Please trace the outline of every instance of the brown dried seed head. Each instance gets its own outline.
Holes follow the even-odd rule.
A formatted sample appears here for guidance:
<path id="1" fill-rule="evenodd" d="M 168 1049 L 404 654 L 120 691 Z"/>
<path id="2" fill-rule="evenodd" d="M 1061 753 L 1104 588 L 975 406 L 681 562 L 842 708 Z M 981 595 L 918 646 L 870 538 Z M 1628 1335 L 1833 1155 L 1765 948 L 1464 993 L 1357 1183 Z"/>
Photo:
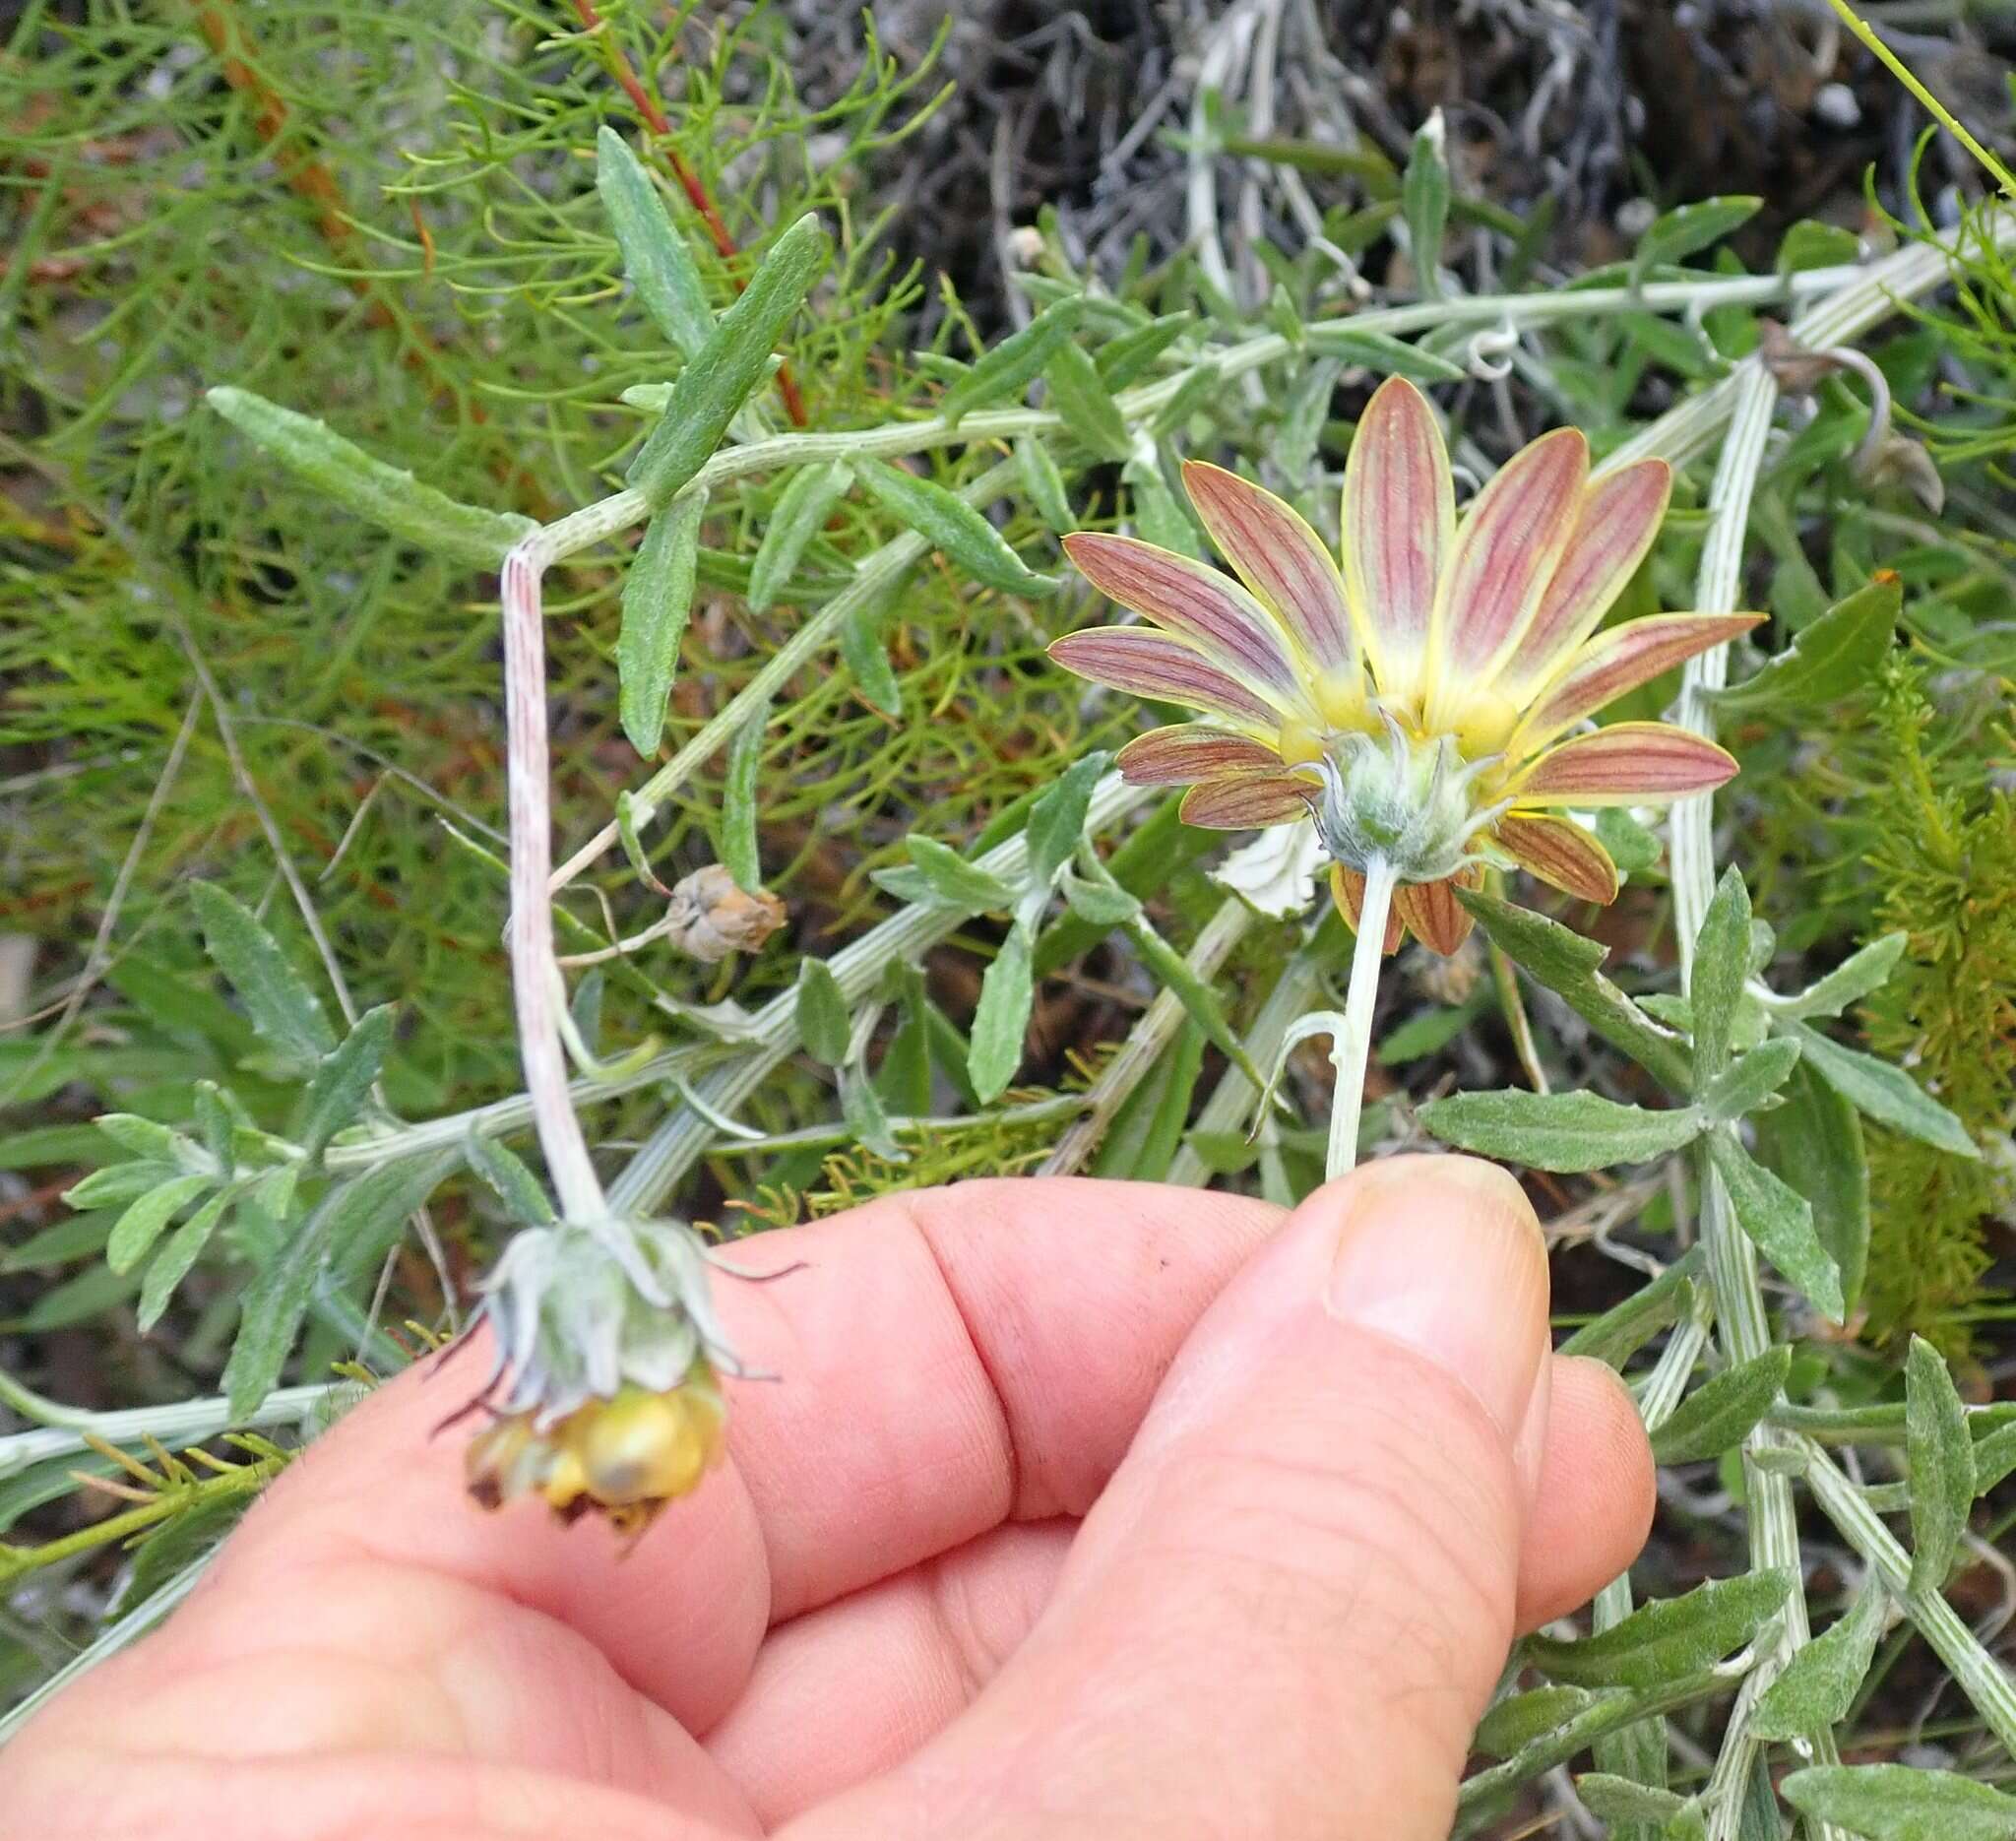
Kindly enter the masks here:
<path id="1" fill-rule="evenodd" d="M 737 886 L 727 868 L 713 863 L 681 879 L 672 889 L 667 937 L 675 947 L 706 964 L 718 963 L 732 952 L 756 952 L 783 923 L 787 914 L 782 900 L 767 891 L 746 892 Z"/>

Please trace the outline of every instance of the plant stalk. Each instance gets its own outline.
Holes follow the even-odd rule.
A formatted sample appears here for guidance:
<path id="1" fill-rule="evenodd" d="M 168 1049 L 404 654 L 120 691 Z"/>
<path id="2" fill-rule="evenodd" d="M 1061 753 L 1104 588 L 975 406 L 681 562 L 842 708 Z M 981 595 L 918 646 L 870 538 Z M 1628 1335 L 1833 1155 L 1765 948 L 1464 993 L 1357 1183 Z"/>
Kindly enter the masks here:
<path id="1" fill-rule="evenodd" d="M 1326 1181 L 1349 1174 L 1355 1165 L 1364 1082 L 1387 922 L 1397 879 L 1394 866 L 1381 857 L 1368 864 L 1355 936 L 1345 1012 L 1345 1029 L 1333 1042 L 1332 1060 L 1336 1075 L 1326 1158 Z"/>

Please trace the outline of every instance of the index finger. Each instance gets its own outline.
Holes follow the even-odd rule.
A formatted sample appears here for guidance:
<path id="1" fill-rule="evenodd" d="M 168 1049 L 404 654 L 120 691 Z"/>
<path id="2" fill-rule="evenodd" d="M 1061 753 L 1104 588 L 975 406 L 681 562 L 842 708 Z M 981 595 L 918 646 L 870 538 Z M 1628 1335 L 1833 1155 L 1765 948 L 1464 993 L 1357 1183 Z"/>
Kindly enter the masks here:
<path id="1" fill-rule="evenodd" d="M 717 1279 L 717 1300 L 738 1354 L 779 1379 L 732 1382 L 727 1461 L 691 1497 L 670 1506 L 628 1556 L 598 1524 L 562 1528 L 533 1503 L 484 1516 L 462 1495 L 460 1435 L 428 1436 L 461 1398 L 455 1369 L 401 1377 L 365 1403 L 277 1486 L 224 1555 L 220 1581 L 245 1592 L 265 1578 L 297 1592 L 303 1567 L 370 1558 L 448 1573 L 555 1617 L 594 1642 L 624 1678 L 700 1732 L 737 1695 L 767 1627 L 970 1541 L 1004 1520 L 1083 1513 L 1121 1458 L 1164 1371 L 1198 1315 L 1282 1215 L 1264 1202 L 1159 1186 L 1078 1179 L 1018 1179 L 886 1198 L 846 1216 L 744 1242 L 737 1259 L 758 1272 L 799 1268 L 766 1285 Z"/>

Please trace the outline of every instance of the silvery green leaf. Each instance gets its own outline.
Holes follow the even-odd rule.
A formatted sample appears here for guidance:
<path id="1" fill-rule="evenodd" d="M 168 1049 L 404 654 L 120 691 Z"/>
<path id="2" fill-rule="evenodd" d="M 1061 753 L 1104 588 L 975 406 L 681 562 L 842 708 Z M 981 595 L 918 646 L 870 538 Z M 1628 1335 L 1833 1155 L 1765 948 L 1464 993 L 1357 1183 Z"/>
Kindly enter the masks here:
<path id="1" fill-rule="evenodd" d="M 1597 1359 L 1617 1369 L 1653 1336 L 1687 1313 L 1693 1307 L 1693 1282 L 1701 1276 L 1706 1256 L 1698 1244 L 1668 1266 L 1665 1272 L 1631 1296 L 1573 1333 L 1561 1344 L 1559 1354 Z"/>
<path id="2" fill-rule="evenodd" d="M 876 884 L 906 900 L 921 902 L 967 914 L 1006 911 L 1015 899 L 1015 891 L 996 874 L 969 861 L 938 840 L 913 833 L 905 842 L 912 861 L 909 868 L 875 872 L 870 877 Z"/>
<path id="3" fill-rule="evenodd" d="M 1907 1401 L 1906 1414 L 1913 1546 L 1910 1591 L 1915 1595 L 1940 1593 L 1958 1552 L 1976 1492 L 1974 1447 L 1967 1416 L 1944 1360 L 1930 1344 L 1914 1336 L 1906 1363 Z"/>
<path id="4" fill-rule="evenodd" d="M 1655 1458 L 1663 1466 L 1712 1458 L 1737 1446 L 1781 1395 L 1794 1356 L 1791 1345 L 1779 1345 L 1715 1376 L 1684 1398 L 1652 1437 Z"/>
<path id="5" fill-rule="evenodd" d="M 1736 1013 L 1748 972 L 1751 914 L 1748 894 L 1739 870 L 1732 865 L 1725 873 L 1702 920 L 1696 943 L 1689 991 L 1693 1030 L 1694 1090 L 1698 1095 L 1723 1074 L 1729 1063 Z"/>
<path id="6" fill-rule="evenodd" d="M 991 346 L 947 392 L 939 405 L 939 413 L 953 425 L 969 411 L 1016 394 L 1042 372 L 1056 349 L 1076 333 L 1085 317 L 1087 302 L 1083 294 L 1074 294 L 1047 305 L 1024 328 Z"/>
<path id="7" fill-rule="evenodd" d="M 200 1080 L 194 1084 L 194 1106 L 205 1149 L 223 1175 L 228 1176 L 234 1172 L 236 1156 L 236 1124 L 220 1088 L 214 1081 Z"/>
<path id="8" fill-rule="evenodd" d="M 1086 817 L 1093 792 L 1105 769 L 1108 757 L 1100 750 L 1081 757 L 1031 805 L 1027 829 L 1027 845 L 1031 878 L 1034 884 L 1048 887 L 1077 851 L 1086 830 Z"/>
<path id="9" fill-rule="evenodd" d="M 1870 1231 L 1868 1169 L 1860 1120 L 1851 1104 L 1802 1061 L 1782 1089 L 1782 1105 L 1754 1118 L 1758 1158 L 1810 1203 L 1816 1236 L 1839 1269 L 1845 1306 L 1853 1310 L 1859 1298 L 1865 1273 Z"/>
<path id="10" fill-rule="evenodd" d="M 1122 478 L 1133 490 L 1133 522 L 1140 538 L 1158 546 L 1195 559 L 1201 554 L 1195 526 L 1177 503 L 1155 460 L 1139 456 L 1130 458 L 1122 468 Z"/>
<path id="11" fill-rule="evenodd" d="M 854 609 L 844 622 L 840 636 L 841 655 L 864 700 L 883 715 L 893 718 L 902 714 L 902 690 L 890 661 L 882 627 L 882 615 L 877 608 L 863 607 Z"/>
<path id="12" fill-rule="evenodd" d="M 800 961 L 795 996 L 795 1019 L 799 1041 L 805 1051 L 827 1066 L 840 1067 L 847 1059 L 850 1031 L 848 1003 L 835 976 L 823 961 L 808 957 Z"/>
<path id="13" fill-rule="evenodd" d="M 1863 1682 L 1884 1627 L 1888 1597 L 1872 1574 L 1850 1609 L 1829 1629 L 1802 1646 L 1757 1701 L 1752 1711 L 1751 1731 L 1766 1741 L 1788 1741 L 1830 1729 L 1848 1717 Z"/>
<path id="14" fill-rule="evenodd" d="M 205 396 L 212 408 L 337 505 L 426 550 L 494 568 L 514 544 L 539 527 L 530 518 L 462 504 L 417 480 L 411 473 L 380 462 L 319 421 L 232 386 L 214 386 Z"/>
<path id="15" fill-rule="evenodd" d="M 1819 220 L 1801 219 L 1791 225 L 1781 240 L 1774 267 L 1781 274 L 1820 268 L 1852 265 L 1862 259 L 1861 239 L 1852 230 Z"/>
<path id="16" fill-rule="evenodd" d="M 576 987 L 569 1004 L 569 1013 L 575 1032 L 588 1055 L 593 1058 L 600 1054 L 602 1000 L 606 987 L 604 976 L 599 966 L 587 972 Z"/>
<path id="17" fill-rule="evenodd" d="M 1595 1703 L 1599 1696 L 1586 1686 L 1546 1685 L 1514 1693 L 1494 1703 L 1479 1724 L 1473 1741 L 1476 1750 L 1496 1758 L 1509 1758 L 1536 1738 L 1554 1729 Z"/>
<path id="18" fill-rule="evenodd" d="M 1062 475 L 1043 443 L 1035 435 L 1023 435 L 1015 443 L 1015 456 L 1023 486 L 1036 510 L 1053 532 L 1063 534 L 1076 528 L 1076 520 L 1070 505 Z"/>
<path id="19" fill-rule="evenodd" d="M 1692 1107 L 1659 1111 L 1615 1103 L 1587 1092 L 1543 1095 L 1519 1090 L 1457 1094 L 1430 1101 L 1419 1110 L 1418 1120 L 1438 1138 L 1463 1150 L 1553 1172 L 1584 1172 L 1654 1160 L 1694 1140 L 1707 1125 L 1704 1116 Z"/>
<path id="20" fill-rule="evenodd" d="M 1900 579 L 1888 573 L 1846 598 L 1803 628 L 1790 648 L 1771 659 L 1749 679 L 1715 694 L 1718 707 L 1740 711 L 1778 708 L 1792 715 L 1810 712 L 1862 686 L 1892 647 L 1903 593 Z"/>
<path id="21" fill-rule="evenodd" d="M 622 255 L 626 274 L 655 322 L 679 353 L 689 359 L 703 349 L 716 324 L 698 268 L 651 180 L 627 145 L 606 125 L 598 134 L 597 187 Z"/>
<path id="22" fill-rule="evenodd" d="M 699 533 L 708 495 L 697 488 L 667 503 L 653 517 L 625 578 L 616 655 L 619 674 L 619 710 L 623 730 L 639 754 L 648 758 L 657 751 L 694 594 Z"/>
<path id="23" fill-rule="evenodd" d="M 1480 981 L 1470 996 L 1457 1006 L 1424 1008 L 1406 1019 L 1373 1046 L 1372 1058 L 1381 1066 L 1402 1066 L 1436 1052 L 1460 1035 L 1492 998 L 1491 987 Z"/>
<path id="24" fill-rule="evenodd" d="M 1152 979 L 1178 998 L 1190 1019 L 1200 1027 L 1212 1044 L 1258 1088 L 1263 1076 L 1226 1021 L 1220 998 L 1211 985 L 1153 928 L 1138 909 L 1124 923 L 1129 937 Z M 1114 883 L 1110 892 L 1124 893 Z"/>
<path id="25" fill-rule="evenodd" d="M 1663 1027 L 1599 972 L 1607 949 L 1558 922 L 1484 894 L 1458 889 L 1458 899 L 1492 942 L 1542 985 L 1557 994 L 1604 1039 L 1676 1094 L 1688 1091 L 1690 1065 L 1686 1045 L 1671 1031 Z"/>
<path id="26" fill-rule="evenodd" d="M 1732 1122 L 1764 1106 L 1784 1086 L 1801 1056 L 1798 1043 L 1780 1037 L 1741 1053 L 1701 1095 L 1701 1106 L 1718 1122 Z"/>
<path id="27" fill-rule="evenodd" d="M 1338 381 L 1344 367 L 1341 359 L 1327 357 L 1314 360 L 1290 392 L 1273 439 L 1273 462 L 1283 477 L 1292 481 L 1305 478 L 1314 465 L 1324 425 L 1329 417 Z"/>
<path id="28" fill-rule="evenodd" d="M 1655 267 L 1673 264 L 1712 245 L 1738 228 L 1763 207 L 1761 197 L 1731 195 L 1700 200 L 1662 213 L 1642 234 L 1633 257 L 1631 272 L 1634 286 Z"/>
<path id="29" fill-rule="evenodd" d="M 551 1225 L 557 1218 L 544 1189 L 529 1167 L 502 1140 L 472 1132 L 465 1141 L 464 1150 L 470 1168 L 496 1194 L 517 1221 L 535 1227 Z"/>
<path id="30" fill-rule="evenodd" d="M 1139 1181 L 1163 1181 L 1180 1145 L 1201 1069 L 1205 1045 L 1204 1031 L 1191 1020 L 1158 1058 L 1145 1080 L 1136 1086 L 1108 1126 L 1088 1174 L 1101 1177 Z"/>
<path id="31" fill-rule="evenodd" d="M 947 488 L 880 461 L 866 460 L 857 464 L 858 478 L 878 504 L 923 539 L 973 579 L 1002 592 L 1027 597 L 1048 594 L 1057 586 L 1054 579 L 1030 571 L 991 524 L 977 510 Z"/>
<path id="32" fill-rule="evenodd" d="M 1828 1822 L 1867 1841 L 2011 1841 L 2016 1835 L 2016 1800 L 1971 1778 L 1946 1770 L 1921 1770 L 1894 1763 L 1853 1766 L 1813 1766 L 1791 1773 L 1779 1787 L 1787 1802 L 1811 1819 Z"/>
<path id="33" fill-rule="evenodd" d="M 974 1088 L 981 1105 L 991 1105 L 1007 1088 L 1021 1062 L 1034 999 L 1033 945 L 1029 928 L 1019 922 L 1012 926 L 983 979 L 980 998 L 973 1026 L 968 1065 Z"/>
<path id="34" fill-rule="evenodd" d="M 1067 907 L 1072 914 L 1101 927 L 1110 927 L 1122 924 L 1137 918 L 1141 912 L 1141 902 L 1116 884 L 1102 884 L 1074 875 L 1067 869 L 1062 876 L 1061 888 Z"/>
<path id="35" fill-rule="evenodd" d="M 1719 1126 L 1707 1133 L 1709 1159 L 1725 1185 L 1739 1226 L 1776 1268 L 1833 1323 L 1843 1322 L 1846 1310 L 1840 1268 L 1817 1236 L 1810 1203 L 1750 1157 L 1729 1127 Z"/>
<path id="36" fill-rule="evenodd" d="M 1786 1569 L 1759 1570 L 1703 1584 L 1679 1598 L 1651 1601 L 1611 1627 L 1589 1637 L 1567 1640 L 1539 1636 L 1526 1638 L 1523 1656 L 1553 1681 L 1586 1687 L 1651 1687 L 1709 1667 L 1745 1646 L 1784 1604 L 1794 1580 Z"/>
<path id="37" fill-rule="evenodd" d="M 1158 317 L 1128 332 L 1122 333 L 1102 346 L 1097 355 L 1101 374 L 1110 391 L 1118 392 L 1143 375 L 1160 355 L 1195 324 L 1196 314 L 1186 309 Z"/>
<path id="38" fill-rule="evenodd" d="M 1851 1004 L 1870 994 L 1886 983 L 1908 947 L 1908 934 L 1898 930 L 1872 941 L 1796 996 L 1779 1000 L 1773 1007 L 1783 1013 L 1797 1017 L 1839 1015 Z"/>
<path id="39" fill-rule="evenodd" d="M 177 1163 L 144 1159 L 119 1163 L 92 1172 L 61 1193 L 65 1204 L 76 1210 L 128 1203 L 167 1181 L 189 1174 Z"/>
<path id="40" fill-rule="evenodd" d="M 95 1128 L 134 1156 L 173 1163 L 182 1162 L 181 1147 L 189 1142 L 167 1126 L 136 1114 L 119 1112 L 106 1112 L 97 1115 L 92 1122 Z"/>
<path id="41" fill-rule="evenodd" d="M 172 1177 L 134 1200 L 118 1218 L 105 1246 L 105 1263 L 111 1272 L 121 1275 L 134 1267 L 176 1213 L 198 1195 L 215 1186 L 216 1177 L 203 1174 L 189 1174 Z"/>
<path id="42" fill-rule="evenodd" d="M 1402 188 L 1403 210 L 1409 232 L 1409 250 L 1418 288 L 1428 298 L 1438 297 L 1442 291 L 1439 274 L 1443 240 L 1452 197 L 1444 119 L 1440 108 L 1435 108 L 1414 136 Z"/>
<path id="43" fill-rule="evenodd" d="M 769 609 L 792 574 L 808 542 L 824 528 L 835 507 L 853 483 L 852 470 L 844 460 L 802 467 L 792 477 L 774 507 L 751 567 L 747 605 L 753 613 Z"/>
<path id="44" fill-rule="evenodd" d="M 1620 807 L 1603 807 L 1597 812 L 1595 829 L 1598 837 L 1622 876 L 1642 874 L 1659 864 L 1663 847 L 1657 835 Z"/>
<path id="45" fill-rule="evenodd" d="M 1688 1807 L 1688 1800 L 1673 1792 L 1639 1783 L 1629 1778 L 1599 1772 L 1586 1772 L 1575 1779 L 1576 1793 L 1591 1813 L 1606 1823 L 1649 1822 L 1665 1823 Z"/>
<path id="46" fill-rule="evenodd" d="M 236 1191 L 220 1188 L 168 1237 L 147 1268 L 137 1304 L 136 1325 L 142 1335 L 149 1334 L 160 1318 L 177 1288 L 210 1242 Z"/>
<path id="47" fill-rule="evenodd" d="M 220 887 L 199 881 L 190 886 L 211 958 L 220 967 L 249 1013 L 256 1031 L 287 1063 L 305 1072 L 336 1047 L 336 1039 L 318 998 L 286 958 L 272 935 L 246 908 Z"/>
<path id="48" fill-rule="evenodd" d="M 359 1018 L 342 1044 L 321 1061 L 310 1084 L 301 1133 L 301 1144 L 311 1163 L 319 1157 L 335 1132 L 353 1122 L 390 1050 L 398 1007 L 390 1003 L 374 1007 Z"/>
<path id="49" fill-rule="evenodd" d="M 1068 432 L 1101 459 L 1125 460 L 1131 452 L 1131 440 L 1124 417 L 1091 356 L 1079 345 L 1067 342 L 1052 349 L 1043 370 L 1048 388 L 1048 407 L 1058 414 Z"/>
<path id="50" fill-rule="evenodd" d="M 1462 364 L 1387 334 L 1361 330 L 1334 321 L 1310 327 L 1305 338 L 1309 352 L 1331 355 L 1383 376 L 1402 376 L 1422 385 L 1466 380 L 1469 374 Z"/>
<path id="51" fill-rule="evenodd" d="M 1801 1022 L 1790 1022 L 1788 1030 L 1801 1045 L 1807 1065 L 1866 1116 L 1954 1155 L 1975 1159 L 1981 1154 L 1959 1118 L 1923 1091 L 1905 1071 L 1871 1055 L 1845 1047 Z"/>
<path id="52" fill-rule="evenodd" d="M 766 699 L 737 729 L 729 744 L 724 784 L 719 858 L 742 891 L 754 895 L 762 886 L 759 841 L 759 772 L 770 706 Z"/>
<path id="53" fill-rule="evenodd" d="M 770 374 L 773 349 L 829 260 L 829 246 L 816 219 L 807 213 L 779 236 L 743 291 L 725 310 L 700 349 L 691 356 L 672 383 L 663 413 L 629 470 L 628 481 L 661 507 L 681 491 L 720 445 L 731 419 L 755 387 Z"/>
<path id="54" fill-rule="evenodd" d="M 909 1156 L 895 1137 L 880 1097 L 871 1081 L 858 1068 L 849 1067 L 842 1072 L 841 1091 L 844 1116 L 858 1143 L 887 1162 L 900 1165 L 909 1162 Z"/>

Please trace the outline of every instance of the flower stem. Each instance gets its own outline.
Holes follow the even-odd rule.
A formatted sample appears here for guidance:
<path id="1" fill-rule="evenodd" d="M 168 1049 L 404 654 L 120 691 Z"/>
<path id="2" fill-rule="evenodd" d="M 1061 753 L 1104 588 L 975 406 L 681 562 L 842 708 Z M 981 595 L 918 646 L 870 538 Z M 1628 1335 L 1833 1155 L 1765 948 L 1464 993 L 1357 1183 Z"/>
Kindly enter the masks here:
<path id="1" fill-rule="evenodd" d="M 1333 1180 L 1349 1173 L 1355 1163 L 1364 1079 L 1388 916 L 1397 879 L 1394 867 L 1383 859 L 1374 859 L 1366 868 L 1345 1012 L 1345 1029 L 1333 1042 L 1332 1059 L 1336 1074 L 1326 1164 L 1326 1179 Z"/>

